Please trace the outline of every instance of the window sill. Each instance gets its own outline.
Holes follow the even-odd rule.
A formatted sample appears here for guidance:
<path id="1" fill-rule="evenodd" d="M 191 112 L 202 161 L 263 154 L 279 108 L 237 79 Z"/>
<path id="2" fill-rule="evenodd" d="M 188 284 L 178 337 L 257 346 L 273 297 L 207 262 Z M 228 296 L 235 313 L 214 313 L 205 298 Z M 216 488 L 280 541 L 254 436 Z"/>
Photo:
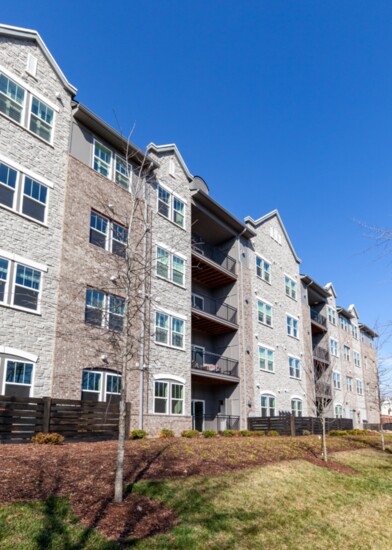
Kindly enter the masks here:
<path id="1" fill-rule="evenodd" d="M 187 227 L 183 227 L 177 224 L 172 220 L 169 218 L 168 218 L 159 212 L 157 211 L 156 213 L 162 218 L 172 224 L 172 225 L 185 232 L 187 231 L 186 228 Z"/>
<path id="2" fill-rule="evenodd" d="M 0 306 L 10 309 L 23 312 L 29 313 L 35 315 L 42 316 L 40 309 L 36 310 L 34 310 L 13 305 L 5 303 L 0 303 Z"/>
<path id="3" fill-rule="evenodd" d="M 158 416 L 174 418 L 183 418 L 190 415 L 186 415 L 185 413 L 181 414 L 162 413 L 157 413 L 153 411 L 151 414 L 155 415 L 153 416 Z"/>
<path id="4" fill-rule="evenodd" d="M 301 381 L 302 379 L 301 377 L 289 376 L 290 379 L 298 381 Z"/>
<path id="5" fill-rule="evenodd" d="M 266 280 L 262 277 L 256 274 L 257 279 L 258 279 L 271 286 L 272 286 L 272 285 L 271 281 L 268 281 Z"/>
<path id="6" fill-rule="evenodd" d="M 159 346 L 169 349 L 171 349 L 184 352 L 186 351 L 185 348 L 176 347 L 174 346 L 170 346 L 170 345 L 159 342 L 158 342 L 154 340 L 154 343 Z"/>
<path id="7" fill-rule="evenodd" d="M 2 208 L 25 219 L 33 222 L 42 227 L 47 228 L 49 227 L 47 223 L 40 222 L 40 221 L 26 215 L 21 212 L 18 211 L 6 206 L 7 205 L 0 204 L 0 208 Z"/>
<path id="8" fill-rule="evenodd" d="M 265 326 L 272 329 L 274 328 L 273 325 L 268 325 L 268 324 L 258 320 L 258 323 L 263 326 Z"/>
<path id="9" fill-rule="evenodd" d="M 186 290 L 186 289 L 185 285 L 181 285 L 171 280 L 161 276 L 157 274 L 156 275 L 157 279 L 167 282 L 179 288 Z"/>
<path id="10" fill-rule="evenodd" d="M 36 138 L 40 141 L 53 149 L 55 149 L 53 143 L 53 139 L 52 142 L 49 142 L 44 139 L 37 134 L 31 131 L 30 129 L 3 113 L 0 113 L 0 115 L 4 117 L 7 120 L 13 123 L 20 128 L 26 131 L 27 133 Z"/>
<path id="11" fill-rule="evenodd" d="M 262 373 L 274 374 L 277 372 L 274 370 L 272 371 L 265 369 L 260 368 L 259 371 Z"/>
<path id="12" fill-rule="evenodd" d="M 298 341 L 301 339 L 297 336 L 291 335 L 292 334 L 288 334 L 286 335 L 293 339 Z"/>
<path id="13" fill-rule="evenodd" d="M 286 292 L 285 296 L 294 302 L 298 302 L 297 298 L 293 298 L 292 296 L 289 296 Z"/>

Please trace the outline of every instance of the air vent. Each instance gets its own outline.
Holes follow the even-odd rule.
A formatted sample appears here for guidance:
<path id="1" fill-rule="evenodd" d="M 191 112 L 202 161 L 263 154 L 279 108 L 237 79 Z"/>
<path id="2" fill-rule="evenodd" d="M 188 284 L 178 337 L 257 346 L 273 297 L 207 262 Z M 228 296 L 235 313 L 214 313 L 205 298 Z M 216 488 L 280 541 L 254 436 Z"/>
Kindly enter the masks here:
<path id="1" fill-rule="evenodd" d="M 31 76 L 36 77 L 37 68 L 37 64 L 38 62 L 37 58 L 30 53 L 29 53 L 27 57 L 26 70 L 26 72 L 30 74 Z"/>

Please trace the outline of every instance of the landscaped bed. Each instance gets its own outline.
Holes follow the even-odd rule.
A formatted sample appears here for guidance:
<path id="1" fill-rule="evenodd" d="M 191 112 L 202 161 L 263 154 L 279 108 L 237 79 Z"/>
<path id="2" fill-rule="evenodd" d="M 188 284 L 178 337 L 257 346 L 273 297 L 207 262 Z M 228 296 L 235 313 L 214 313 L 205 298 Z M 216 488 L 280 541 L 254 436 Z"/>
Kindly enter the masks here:
<path id="1" fill-rule="evenodd" d="M 20 501 L 45 501 L 47 506 L 58 506 L 49 496 L 68 497 L 74 515 L 82 521 L 85 526 L 96 527 L 105 535 L 115 539 L 140 538 L 170 529 L 176 523 L 178 514 L 159 500 L 151 499 L 149 494 L 138 489 L 141 480 L 158 480 L 199 475 L 222 474 L 258 465 L 263 465 L 281 461 L 302 458 L 319 465 L 321 441 L 317 436 L 293 437 L 246 437 L 202 439 L 186 439 L 182 438 L 129 441 L 126 448 L 126 467 L 125 478 L 129 488 L 124 504 L 115 506 L 110 504 L 112 498 L 116 448 L 116 442 L 86 443 L 71 443 L 60 446 L 26 445 L 0 445 L 1 474 L 0 483 L 0 500 L 2 504 L 13 503 Z M 379 436 L 328 437 L 329 452 L 346 451 L 380 446 Z M 347 465 L 333 467 L 344 473 L 353 473 Z M 388 443 L 392 444 L 392 437 L 388 436 Z M 73 518 L 65 514 L 68 522 Z"/>

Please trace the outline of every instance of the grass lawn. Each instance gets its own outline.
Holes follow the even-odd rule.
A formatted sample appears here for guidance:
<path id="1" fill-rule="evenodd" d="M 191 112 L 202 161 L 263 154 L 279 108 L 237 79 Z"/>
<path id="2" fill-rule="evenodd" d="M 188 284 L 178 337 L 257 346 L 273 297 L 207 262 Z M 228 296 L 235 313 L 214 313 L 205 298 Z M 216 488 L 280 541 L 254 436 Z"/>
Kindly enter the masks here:
<path id="1" fill-rule="evenodd" d="M 177 525 L 165 534 L 138 541 L 110 542 L 94 530 L 84 528 L 73 516 L 66 499 L 51 497 L 44 502 L 16 503 L 0 507 L 0 548 L 6 550 L 36 550 L 41 549 L 75 550 L 80 548 L 103 550 L 131 547 L 139 549 L 222 549 L 226 548 L 280 550 L 286 549 L 333 550 L 338 548 L 345 550 L 390 550 L 392 537 L 392 455 L 367 448 L 359 451 L 346 451 L 334 454 L 333 460 L 350 467 L 357 475 L 345 475 L 303 460 L 287 461 L 237 471 L 220 475 L 140 481 L 133 486 L 135 497 L 143 496 L 159 500 L 174 511 L 178 519 Z"/>

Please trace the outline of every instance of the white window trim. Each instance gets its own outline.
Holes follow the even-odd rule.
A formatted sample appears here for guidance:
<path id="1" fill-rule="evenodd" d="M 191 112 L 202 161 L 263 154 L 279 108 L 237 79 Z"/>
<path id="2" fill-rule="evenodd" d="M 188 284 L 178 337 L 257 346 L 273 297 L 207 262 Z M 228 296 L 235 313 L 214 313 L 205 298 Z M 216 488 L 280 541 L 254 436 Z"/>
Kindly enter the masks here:
<path id="1" fill-rule="evenodd" d="M 333 371 L 332 374 L 332 384 L 334 389 L 340 391 L 342 391 L 342 375 L 341 373 L 337 371 Z M 336 387 L 335 384 L 334 374 L 340 375 L 339 376 L 339 387 Z"/>
<path id="2" fill-rule="evenodd" d="M 13 278 L 11 282 L 11 303 L 7 304 L 1 304 L 6 305 L 11 308 L 26 312 L 31 313 L 38 315 L 41 315 L 41 303 L 43 283 L 44 278 L 41 270 L 34 268 L 37 271 L 41 271 L 40 282 L 37 299 L 37 309 L 23 308 L 25 307 L 14 305 L 13 303 L 15 295 L 15 287 L 21 285 L 16 285 L 17 269 L 17 265 L 22 265 L 25 267 L 31 268 L 31 266 L 27 264 L 23 264 L 22 262 L 15 262 Z"/>
<path id="3" fill-rule="evenodd" d="M 165 377 L 162 375 L 158 375 L 159 379 L 154 376 L 153 393 L 153 403 L 152 414 L 158 416 L 182 417 L 185 416 L 185 381 L 179 377 L 175 377 L 172 375 L 168 375 Z M 167 406 L 168 412 L 155 412 L 155 398 L 156 400 L 155 391 L 155 382 L 162 382 L 168 384 L 168 389 Z M 180 414 L 171 413 L 172 391 L 172 383 L 177 384 L 181 384 L 183 387 L 183 400 L 182 398 L 183 406 L 183 412 Z"/>
<path id="4" fill-rule="evenodd" d="M 46 104 L 52 109 L 59 114 L 61 108 L 53 102 L 44 95 L 14 73 L 10 71 L 2 65 L 0 65 L 0 72 L 4 73 L 4 75 L 12 80 L 19 86 L 23 88 L 30 94 L 34 96 L 39 100 Z"/>
<path id="5" fill-rule="evenodd" d="M 364 395 L 364 387 L 363 380 L 359 379 L 356 378 L 356 394 L 361 397 L 365 396 Z M 361 384 L 361 393 L 358 392 L 358 382 L 362 383 Z"/>
<path id="6" fill-rule="evenodd" d="M 339 352 L 339 341 L 334 338 L 330 337 L 329 342 L 329 350 L 332 356 L 335 357 L 339 358 L 340 357 Z M 336 356 L 333 352 L 332 354 L 332 348 L 331 341 L 337 342 L 336 343 Z"/>
<path id="7" fill-rule="evenodd" d="M 289 378 L 295 380 L 301 380 L 302 378 L 302 369 L 301 358 L 297 356 L 291 355 L 293 354 L 288 354 L 288 358 L 289 374 Z M 299 363 L 300 375 L 299 377 L 293 376 L 290 375 L 290 364 L 289 362 L 290 358 L 300 362 Z M 298 398 L 301 399 L 303 398 Z"/>
<path id="8" fill-rule="evenodd" d="M 169 272 L 169 278 L 164 277 L 158 274 L 158 251 L 156 254 L 156 276 L 160 279 L 170 283 L 180 288 L 186 288 L 186 257 L 183 255 L 169 248 L 162 244 L 156 243 L 156 250 L 158 247 L 168 252 L 169 256 L 169 262 L 168 266 Z M 173 266 L 174 264 L 173 259 L 173 255 L 184 261 L 184 283 L 180 284 L 173 280 Z"/>
<path id="9" fill-rule="evenodd" d="M 185 340 L 186 334 L 186 317 L 182 315 L 173 312 L 169 314 L 169 311 L 162 308 L 157 308 L 154 312 L 154 342 L 156 345 L 164 347 L 181 351 L 186 351 L 186 344 Z M 169 316 L 168 333 L 168 338 L 169 342 L 168 344 L 161 342 L 156 341 L 156 313 L 163 313 Z M 172 338 L 172 318 L 176 318 L 184 321 L 184 326 L 183 341 L 184 345 L 181 347 L 175 346 L 171 344 Z"/>
<path id="10" fill-rule="evenodd" d="M 157 182 L 156 197 L 156 212 L 164 219 L 168 221 L 180 229 L 186 231 L 186 223 L 187 215 L 186 210 L 187 200 L 180 195 L 175 192 L 166 185 L 159 181 Z M 184 225 L 182 226 L 176 223 L 173 219 L 173 214 L 174 210 L 172 198 L 174 197 L 178 199 L 185 204 L 184 213 Z M 158 187 L 160 187 L 170 194 L 169 213 L 169 217 L 164 216 L 163 214 L 159 212 L 159 194 Z"/>
<path id="11" fill-rule="evenodd" d="M 35 180 L 52 189 L 54 188 L 54 183 L 49 180 L 45 177 L 34 172 L 19 163 L 0 153 L 0 162 L 8 165 L 15 170 L 21 172 L 29 177 L 34 180 Z"/>
<path id="12" fill-rule="evenodd" d="M 30 393 L 29 397 L 34 397 L 35 373 L 36 375 L 36 361 L 28 360 L 30 361 L 17 361 L 17 360 L 6 357 L 5 359 L 4 366 L 5 364 L 2 386 L 2 390 L 1 388 L 2 395 L 5 395 L 6 380 L 7 366 L 9 361 L 14 362 L 28 362 L 33 363 L 32 376 L 31 380 L 31 384 L 27 384 L 15 383 L 13 384 L 26 387 L 30 387 Z"/>
<path id="13" fill-rule="evenodd" d="M 131 179 L 133 170 L 131 163 L 127 161 L 125 157 L 118 153 L 110 146 L 101 141 L 94 136 L 93 140 L 91 156 L 91 169 L 97 174 L 114 183 L 119 187 L 126 191 L 130 192 L 132 183 Z M 111 161 L 109 167 L 109 175 L 107 176 L 98 171 L 94 169 L 95 151 L 95 145 L 98 144 L 110 151 L 111 155 Z M 128 188 L 126 188 L 116 181 L 116 159 L 117 157 L 129 167 L 129 183 Z"/>
<path id="14" fill-rule="evenodd" d="M 23 359 L 29 362 L 37 363 L 38 359 L 38 355 L 18 349 L 10 347 L 4 345 L 0 345 L 0 354 L 22 359 Z"/>
<path id="15" fill-rule="evenodd" d="M 299 334 L 299 328 L 300 324 L 299 317 L 296 316 L 292 314 L 286 312 L 285 314 L 286 316 L 286 335 L 290 337 L 296 339 L 294 340 L 298 340 L 300 339 Z M 297 336 L 293 335 L 294 334 L 289 334 L 287 329 L 288 327 L 288 317 L 289 317 L 297 321 Z"/>
<path id="16" fill-rule="evenodd" d="M 256 264 L 256 277 L 261 280 L 270 285 L 272 284 L 272 271 L 271 266 L 272 268 L 272 263 L 265 257 L 261 255 L 256 253 L 255 255 L 256 257 L 255 266 Z M 258 258 L 265 262 L 269 264 L 270 268 L 269 274 L 270 280 L 268 281 L 263 277 L 258 275 L 257 272 L 257 258 Z M 261 270 L 264 271 L 264 269 Z"/>
<path id="17" fill-rule="evenodd" d="M 275 362 L 275 348 L 269 346 L 262 343 L 258 343 L 258 352 L 257 356 L 258 362 L 258 372 L 262 373 L 266 372 L 267 373 L 274 374 L 276 373 Z M 273 370 L 263 369 L 260 368 L 260 348 L 263 348 L 269 351 L 272 351 L 274 355 L 273 358 Z M 268 363 L 268 358 L 266 360 Z M 265 393 L 264 391 L 263 394 Z"/>
<path id="18" fill-rule="evenodd" d="M 20 263 L 26 266 L 43 272 L 47 272 L 48 268 L 46 264 L 43 264 L 27 258 L 21 256 L 17 254 L 6 251 L 7 250 L 0 249 L 0 256 L 16 263 Z"/>
<path id="19" fill-rule="evenodd" d="M 297 280 L 290 275 L 286 273 L 284 273 L 284 288 L 285 296 L 296 302 L 298 301 L 298 284 Z M 286 277 L 290 280 L 295 284 L 295 291 L 296 297 L 294 298 L 290 295 L 286 293 L 286 283 L 285 279 Z"/>
<path id="20" fill-rule="evenodd" d="M 120 242 L 124 245 L 125 249 L 127 246 L 127 242 L 123 243 L 117 239 L 115 239 L 113 235 L 114 231 L 114 225 L 118 225 L 124 229 L 128 232 L 128 228 L 124 225 L 112 219 L 101 213 L 97 210 L 91 208 L 90 213 L 90 232 L 93 228 L 93 230 L 105 236 L 105 248 L 101 247 L 93 243 L 89 239 L 89 244 L 91 244 L 95 247 L 108 252 L 117 256 L 122 257 L 113 251 L 113 241 Z M 99 216 L 103 218 L 107 221 L 107 235 L 98 230 L 91 227 L 91 213 L 93 212 Z"/>
<path id="21" fill-rule="evenodd" d="M 273 304 L 264 299 L 260 297 L 257 297 L 257 321 L 262 325 L 272 328 L 274 327 L 274 321 L 273 308 L 274 308 Z M 270 325 L 265 322 L 259 320 L 259 314 L 258 303 L 261 302 L 266 305 L 270 307 L 271 307 L 271 325 Z M 266 318 L 266 313 L 265 316 Z"/>

